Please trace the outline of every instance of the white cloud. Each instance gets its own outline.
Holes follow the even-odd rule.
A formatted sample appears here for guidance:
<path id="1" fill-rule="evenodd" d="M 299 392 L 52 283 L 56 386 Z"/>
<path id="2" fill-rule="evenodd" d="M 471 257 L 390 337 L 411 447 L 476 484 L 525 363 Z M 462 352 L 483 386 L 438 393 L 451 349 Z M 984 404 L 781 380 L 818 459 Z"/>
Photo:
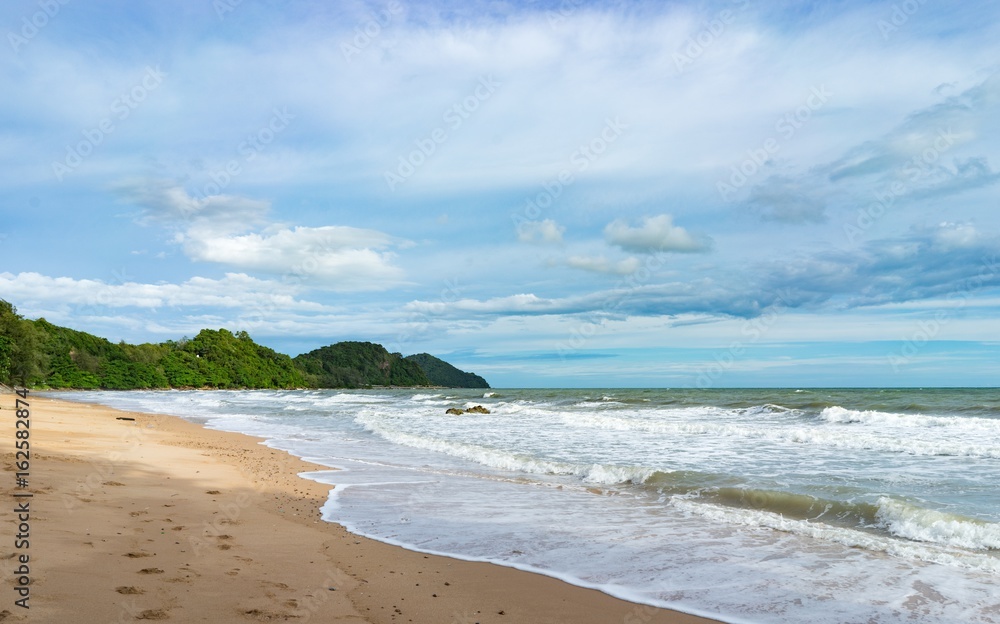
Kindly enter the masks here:
<path id="1" fill-rule="evenodd" d="M 48 276 L 33 272 L 14 273 L 0 273 L 0 291 L 24 307 L 55 306 L 88 306 L 94 309 L 111 309 L 131 307 L 144 308 L 159 308 L 167 306 L 192 307 L 257 308 L 265 304 L 303 311 L 321 311 L 328 308 L 320 304 L 296 299 L 300 287 L 276 281 L 262 280 L 240 273 L 228 273 L 221 280 L 195 276 L 179 284 L 170 283 L 152 284 L 132 282 L 113 284 L 95 280 Z"/>
<path id="2" fill-rule="evenodd" d="M 442 314 L 447 312 L 452 313 L 459 311 L 487 314 L 502 314 L 535 313 L 550 311 L 557 312 L 554 300 L 543 299 L 531 293 L 492 298 L 485 300 L 464 299 L 448 303 L 442 302 L 412 301 L 404 306 L 404 310 L 426 314 Z"/>
<path id="3" fill-rule="evenodd" d="M 379 231 L 342 226 L 327 226 L 315 228 L 301 227 L 276 229 L 263 233 L 252 233 L 243 235 L 219 236 L 193 228 L 184 237 L 184 252 L 194 260 L 220 263 L 242 269 L 297 276 L 313 285 L 327 287 L 336 290 L 371 290 L 385 288 L 401 281 L 403 271 L 391 264 L 394 253 L 377 251 L 393 244 L 393 238 Z"/>
<path id="4" fill-rule="evenodd" d="M 603 256 L 571 256 L 566 261 L 567 265 L 571 267 L 588 271 L 602 273 L 621 275 L 628 275 L 634 272 L 641 266 L 641 262 L 635 257 L 630 257 L 614 263 Z"/>
<path id="5" fill-rule="evenodd" d="M 563 239 L 562 236 L 565 231 L 565 227 L 558 225 L 553 219 L 546 219 L 542 221 L 527 221 L 520 224 L 517 229 L 518 240 L 525 243 L 548 244 L 562 243 Z"/>
<path id="6" fill-rule="evenodd" d="M 934 240 L 945 249 L 951 250 L 972 248 L 982 243 L 985 238 L 973 225 L 965 223 L 957 224 L 944 222 L 939 224 L 938 228 L 934 232 Z"/>
<path id="7" fill-rule="evenodd" d="M 119 193 L 125 201 L 140 206 L 143 210 L 139 222 L 164 224 L 176 227 L 191 227 L 218 232 L 244 231 L 250 227 L 263 223 L 270 208 L 269 202 L 242 197 L 220 194 L 197 198 L 188 194 L 183 187 L 161 180 L 143 180 L 129 182 L 118 186 Z"/>
<path id="8" fill-rule="evenodd" d="M 161 181 L 146 181 L 121 187 L 127 200 L 139 204 L 144 211 L 141 219 L 165 224 L 176 231 L 174 241 L 181 244 L 185 254 L 192 260 L 226 265 L 242 271 L 258 271 L 275 275 L 293 276 L 316 287 L 339 291 L 381 290 L 402 283 L 403 271 L 392 264 L 395 255 L 388 248 L 408 244 L 379 231 L 346 226 L 290 227 L 270 225 L 257 232 L 248 231 L 263 226 L 270 207 L 268 202 L 230 195 L 214 195 L 199 199 L 191 197 L 183 188 Z"/>
<path id="9" fill-rule="evenodd" d="M 706 238 L 697 238 L 682 227 L 674 225 L 672 216 L 665 214 L 644 218 L 638 227 L 631 227 L 626 221 L 619 219 L 609 224 L 604 231 L 607 242 L 626 250 L 639 253 L 668 252 L 697 252 L 706 251 L 710 246 L 710 240 Z"/>

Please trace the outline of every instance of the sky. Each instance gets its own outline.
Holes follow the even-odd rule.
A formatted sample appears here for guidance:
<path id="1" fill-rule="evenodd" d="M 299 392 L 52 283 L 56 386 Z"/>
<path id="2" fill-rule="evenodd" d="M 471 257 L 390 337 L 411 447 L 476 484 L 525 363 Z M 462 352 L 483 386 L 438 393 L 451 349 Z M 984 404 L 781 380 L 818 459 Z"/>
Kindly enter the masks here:
<path id="1" fill-rule="evenodd" d="M 0 294 L 23 314 L 129 343 L 175 340 L 209 327 L 248 331 L 256 341 L 293 356 L 340 340 L 370 340 L 402 354 L 428 352 L 482 375 L 496 387 L 650 387 L 997 386 L 1000 379 L 1000 5 L 994 2 L 758 2 L 495 1 L 340 2 L 257 0 L 5 0 L 0 7 Z"/>

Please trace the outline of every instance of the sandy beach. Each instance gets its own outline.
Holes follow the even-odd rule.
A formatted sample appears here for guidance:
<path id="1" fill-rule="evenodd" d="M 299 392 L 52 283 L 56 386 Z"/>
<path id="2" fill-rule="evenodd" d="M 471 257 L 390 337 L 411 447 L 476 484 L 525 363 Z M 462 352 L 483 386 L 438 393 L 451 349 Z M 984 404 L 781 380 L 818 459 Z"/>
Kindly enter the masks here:
<path id="1" fill-rule="evenodd" d="M 176 417 L 117 411 L 101 406 L 46 399 L 30 394 L 30 465 L 27 488 L 15 487 L 15 395 L 4 393 L 0 405 L 8 417 L 3 449 L 8 509 L 29 501 L 30 546 L 15 549 L 15 514 L 7 515 L 1 555 L 4 592 L 0 621 L 109 623 L 157 620 L 218 623 L 268 621 L 371 623 L 409 622 L 442 624 L 505 623 L 641 624 L 710 622 L 702 618 L 630 603 L 548 577 L 499 566 L 430 556 L 352 535 L 338 525 L 320 520 L 319 509 L 327 497 L 328 487 L 296 476 L 301 472 L 326 469 L 263 446 L 258 438 L 210 430 Z M 20 565 L 28 566 L 28 611 L 15 604 Z"/>

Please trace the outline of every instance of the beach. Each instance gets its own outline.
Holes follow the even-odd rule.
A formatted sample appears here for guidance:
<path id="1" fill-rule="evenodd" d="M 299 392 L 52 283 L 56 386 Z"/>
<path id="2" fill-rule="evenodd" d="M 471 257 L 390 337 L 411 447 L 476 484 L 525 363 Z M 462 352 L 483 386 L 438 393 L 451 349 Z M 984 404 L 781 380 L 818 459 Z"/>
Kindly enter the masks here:
<path id="1" fill-rule="evenodd" d="M 14 394 L 5 394 L 0 405 L 10 417 L 4 448 L 8 503 L 30 500 L 30 546 L 15 551 L 11 522 L 5 529 L 2 572 L 6 598 L 0 608 L 1 621 L 62 622 L 122 622 L 164 620 L 187 622 L 252 622 L 256 621 L 484 623 L 690 623 L 711 621 L 681 613 L 639 605 L 541 575 L 500 566 L 423 554 L 358 536 L 319 516 L 331 486 L 298 477 L 298 473 L 327 468 L 307 463 L 247 435 L 212 430 L 174 416 L 118 411 L 103 406 L 42 398 L 29 393 L 31 459 L 27 488 L 14 486 Z M 29 567 L 29 610 L 14 604 L 20 597 L 13 588 L 20 564 Z M 25 553 L 31 558 L 26 565 L 17 560 Z M 15 499 L 17 493 L 33 496 Z"/>

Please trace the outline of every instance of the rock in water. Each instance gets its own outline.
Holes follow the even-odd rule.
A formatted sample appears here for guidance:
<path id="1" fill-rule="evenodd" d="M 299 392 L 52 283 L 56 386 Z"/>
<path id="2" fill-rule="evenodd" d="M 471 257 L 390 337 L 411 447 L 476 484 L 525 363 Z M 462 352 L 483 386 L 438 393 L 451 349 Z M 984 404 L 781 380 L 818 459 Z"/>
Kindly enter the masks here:
<path id="1" fill-rule="evenodd" d="M 447 414 L 459 415 L 468 414 L 490 414 L 491 412 L 486 408 L 481 405 L 476 405 L 472 407 L 464 410 L 457 408 L 450 408 L 446 410 Z"/>

